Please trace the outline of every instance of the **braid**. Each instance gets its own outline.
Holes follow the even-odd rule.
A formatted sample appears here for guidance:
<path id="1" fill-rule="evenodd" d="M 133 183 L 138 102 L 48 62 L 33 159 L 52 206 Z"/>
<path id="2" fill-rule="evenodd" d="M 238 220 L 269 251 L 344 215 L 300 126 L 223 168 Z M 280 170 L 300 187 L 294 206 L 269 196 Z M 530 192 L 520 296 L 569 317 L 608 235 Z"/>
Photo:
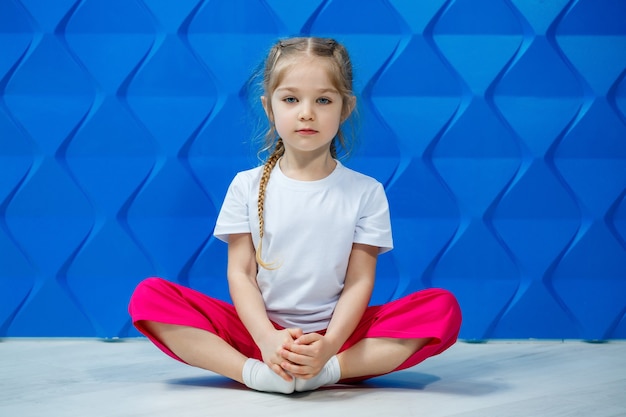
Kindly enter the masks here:
<path id="1" fill-rule="evenodd" d="M 262 243 L 264 235 L 264 207 L 266 188 L 271 172 L 280 158 L 284 153 L 284 146 L 282 140 L 279 138 L 276 143 L 275 149 L 264 165 L 259 187 L 257 211 L 258 211 L 259 223 L 259 244 L 256 253 L 256 260 L 259 265 L 267 269 L 273 269 L 273 263 L 268 264 L 263 261 L 261 253 L 262 251 Z"/>

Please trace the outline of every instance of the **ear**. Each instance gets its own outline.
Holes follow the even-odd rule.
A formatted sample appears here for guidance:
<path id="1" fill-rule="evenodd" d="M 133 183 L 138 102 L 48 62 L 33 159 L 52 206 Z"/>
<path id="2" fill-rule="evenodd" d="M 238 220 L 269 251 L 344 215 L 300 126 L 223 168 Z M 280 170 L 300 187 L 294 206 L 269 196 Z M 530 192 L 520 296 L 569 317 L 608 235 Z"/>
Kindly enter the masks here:
<path id="1" fill-rule="evenodd" d="M 273 116 L 271 113 L 271 109 L 269 108 L 269 104 L 266 96 L 261 96 L 261 102 L 267 117 L 273 124 Z"/>
<path id="2" fill-rule="evenodd" d="M 342 122 L 346 121 L 354 110 L 356 106 L 356 98 L 355 96 L 351 96 L 348 100 L 344 109 L 344 114 L 342 114 L 342 118 L 341 122 Z"/>

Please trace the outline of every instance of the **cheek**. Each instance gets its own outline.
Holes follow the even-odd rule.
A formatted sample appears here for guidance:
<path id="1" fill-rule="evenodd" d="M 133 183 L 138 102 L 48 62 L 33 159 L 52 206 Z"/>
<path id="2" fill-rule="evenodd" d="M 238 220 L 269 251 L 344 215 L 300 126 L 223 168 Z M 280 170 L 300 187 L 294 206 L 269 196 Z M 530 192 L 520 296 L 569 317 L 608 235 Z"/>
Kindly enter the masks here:
<path id="1" fill-rule="evenodd" d="M 337 126 L 340 126 L 342 122 L 342 118 L 341 114 L 336 114 L 333 121 L 334 124 L 337 124 Z"/>
<path id="2" fill-rule="evenodd" d="M 288 129 L 288 123 L 286 122 L 284 117 L 282 117 L 282 119 L 279 115 L 278 117 L 274 117 L 274 121 L 273 121 L 275 129 L 279 136 L 283 136 L 284 134 Z"/>

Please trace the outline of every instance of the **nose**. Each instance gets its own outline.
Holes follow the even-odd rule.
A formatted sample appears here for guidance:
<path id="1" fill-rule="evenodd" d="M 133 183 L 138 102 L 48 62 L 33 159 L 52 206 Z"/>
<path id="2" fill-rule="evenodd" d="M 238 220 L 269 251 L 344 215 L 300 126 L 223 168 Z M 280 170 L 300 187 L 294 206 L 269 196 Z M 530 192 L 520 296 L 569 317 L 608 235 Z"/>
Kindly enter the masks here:
<path id="1" fill-rule="evenodd" d="M 314 118 L 313 112 L 311 106 L 307 104 L 303 103 L 300 109 L 298 116 L 299 120 L 303 121 L 306 120 L 313 120 Z"/>

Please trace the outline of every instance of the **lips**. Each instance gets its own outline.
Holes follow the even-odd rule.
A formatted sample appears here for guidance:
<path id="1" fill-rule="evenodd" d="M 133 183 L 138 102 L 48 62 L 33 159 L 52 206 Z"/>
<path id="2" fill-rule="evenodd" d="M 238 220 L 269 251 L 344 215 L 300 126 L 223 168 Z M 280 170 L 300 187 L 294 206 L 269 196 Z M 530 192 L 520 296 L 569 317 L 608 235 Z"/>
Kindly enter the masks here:
<path id="1" fill-rule="evenodd" d="M 312 129 L 298 129 L 297 132 L 304 135 L 311 135 L 317 133 L 317 131 Z"/>

